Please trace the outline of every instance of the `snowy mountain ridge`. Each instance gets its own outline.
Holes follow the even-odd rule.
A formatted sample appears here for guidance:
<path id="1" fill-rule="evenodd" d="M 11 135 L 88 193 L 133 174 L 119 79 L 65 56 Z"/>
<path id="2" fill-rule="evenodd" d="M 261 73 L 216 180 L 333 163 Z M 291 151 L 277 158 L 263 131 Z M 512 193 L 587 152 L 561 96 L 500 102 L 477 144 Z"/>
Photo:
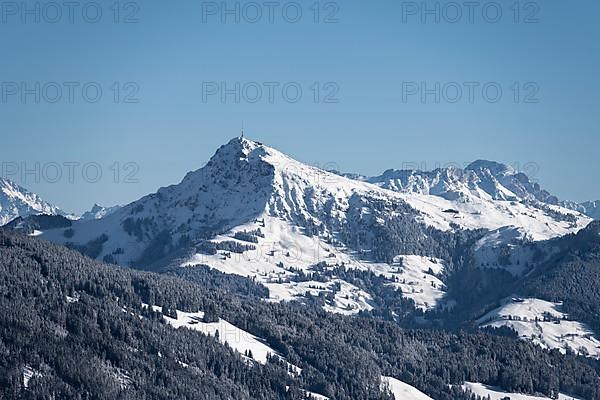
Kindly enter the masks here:
<path id="1" fill-rule="evenodd" d="M 411 214 L 416 222 L 445 231 L 463 228 L 470 229 L 484 228 L 492 230 L 507 226 L 520 227 L 535 240 L 541 240 L 575 231 L 586 225 L 590 220 L 575 212 L 555 206 L 542 206 L 513 201 L 516 194 L 498 183 L 491 174 L 483 173 L 490 185 L 473 186 L 477 173 L 454 170 L 438 171 L 435 178 L 425 179 L 413 174 L 408 180 L 401 176 L 364 182 L 350 179 L 304 164 L 260 143 L 242 138 L 236 138 L 220 147 L 205 167 L 187 174 L 179 184 L 159 189 L 157 193 L 146 196 L 96 221 L 82 220 L 75 224 L 74 243 L 84 244 L 104 234 L 122 243 L 134 238 L 145 247 L 161 234 L 173 245 L 205 239 L 266 215 L 284 220 L 291 225 L 333 236 L 342 229 L 348 229 L 349 216 L 357 221 L 375 219 L 374 223 L 382 225 L 386 218 Z M 61 240 L 57 235 L 49 235 L 52 240 Z M 446 182 L 454 182 L 452 188 Z M 377 211 L 371 208 L 377 203 Z"/>
<path id="2" fill-rule="evenodd" d="M 341 174 L 349 178 L 367 182 L 402 193 L 434 195 L 450 200 L 481 198 L 484 193 L 494 200 L 517 201 L 532 204 L 541 203 L 545 205 L 558 206 L 585 214 L 595 219 L 600 218 L 600 201 L 590 201 L 582 203 L 559 199 L 541 187 L 539 183 L 532 180 L 524 173 L 516 170 L 512 166 L 492 161 L 478 160 L 469 164 L 464 168 L 453 166 L 435 169 L 431 171 L 389 169 L 379 176 L 369 177 L 357 174 Z"/>
<path id="3" fill-rule="evenodd" d="M 45 201 L 38 195 L 33 193 L 11 181 L 0 177 L 0 226 L 4 225 L 17 217 L 24 217 L 29 215 L 38 214 L 64 215 L 61 209 Z"/>
<path id="4" fill-rule="evenodd" d="M 119 210 L 123 206 L 115 205 L 117 206 L 107 207 L 101 206 L 97 204 L 94 204 L 91 209 L 82 214 L 79 219 L 83 221 L 98 219 L 103 218 Z"/>

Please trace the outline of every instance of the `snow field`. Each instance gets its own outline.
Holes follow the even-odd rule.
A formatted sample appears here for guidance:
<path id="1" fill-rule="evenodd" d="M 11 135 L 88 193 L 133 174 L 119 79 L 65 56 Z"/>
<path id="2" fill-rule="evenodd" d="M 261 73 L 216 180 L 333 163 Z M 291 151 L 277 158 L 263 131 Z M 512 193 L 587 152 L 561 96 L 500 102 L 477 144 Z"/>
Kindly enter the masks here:
<path id="1" fill-rule="evenodd" d="M 564 353 L 569 349 L 575 353 L 600 359 L 600 342 L 586 325 L 580 322 L 568 320 L 568 316 L 560 311 L 561 303 L 555 303 L 533 298 L 521 299 L 515 298 L 505 300 L 505 304 L 481 317 L 477 322 L 482 327 L 492 326 L 497 327 L 505 326 L 514 329 L 522 339 L 530 340 L 544 348 L 557 349 Z"/>

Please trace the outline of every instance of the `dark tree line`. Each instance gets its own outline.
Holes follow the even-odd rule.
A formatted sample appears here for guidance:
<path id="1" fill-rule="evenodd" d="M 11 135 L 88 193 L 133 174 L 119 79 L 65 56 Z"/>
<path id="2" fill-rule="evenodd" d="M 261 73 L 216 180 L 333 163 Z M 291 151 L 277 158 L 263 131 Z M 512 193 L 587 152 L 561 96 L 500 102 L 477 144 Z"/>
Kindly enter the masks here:
<path id="1" fill-rule="evenodd" d="M 174 399 L 301 399 L 304 388 L 339 400 L 390 399 L 390 395 L 380 390 L 380 375 L 393 376 L 414 386 L 438 400 L 471 399 L 470 395 L 449 386 L 471 381 L 499 386 L 506 390 L 550 395 L 559 391 L 591 400 L 600 399 L 599 367 L 596 361 L 545 350 L 511 337 L 469 332 L 450 333 L 434 330 L 405 330 L 395 323 L 369 317 L 350 317 L 326 313 L 319 308 L 295 303 L 273 304 L 248 295 L 240 296 L 224 287 L 219 290 L 177 278 L 100 264 L 68 249 L 33 238 L 0 231 L 0 392 L 5 398 Z M 289 375 L 285 365 L 274 358 L 266 365 L 249 364 L 239 355 L 211 338 L 184 329 L 174 330 L 163 322 L 162 315 L 142 307 L 142 303 L 160 306 L 164 312 L 210 310 L 211 320 L 222 318 L 263 339 L 291 363 L 303 369 L 299 376 Z M 22 374 L 25 366 L 36 371 L 25 391 Z M 239 289 L 239 283 L 221 279 L 218 284 Z"/>

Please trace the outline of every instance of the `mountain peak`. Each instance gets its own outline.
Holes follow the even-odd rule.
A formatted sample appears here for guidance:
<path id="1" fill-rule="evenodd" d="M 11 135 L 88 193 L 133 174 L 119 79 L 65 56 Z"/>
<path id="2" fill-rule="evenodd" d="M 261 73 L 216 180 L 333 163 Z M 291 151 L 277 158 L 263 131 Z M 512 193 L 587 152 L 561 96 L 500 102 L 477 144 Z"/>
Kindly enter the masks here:
<path id="1" fill-rule="evenodd" d="M 235 137 L 225 144 L 219 147 L 209 161 L 208 165 L 215 164 L 227 164 L 236 163 L 242 159 L 246 159 L 258 149 L 264 149 L 268 148 L 261 143 L 241 136 L 239 137 Z"/>
<path id="2" fill-rule="evenodd" d="M 227 143 L 235 145 L 236 144 L 248 149 L 253 149 L 260 146 L 263 146 L 263 144 L 257 141 L 248 138 L 243 136 L 238 136 L 233 138 Z"/>
<path id="3" fill-rule="evenodd" d="M 508 165 L 498 162 L 480 159 L 473 162 L 468 165 L 465 169 L 466 170 L 474 171 L 475 172 L 483 170 L 489 170 L 494 176 L 501 175 L 513 175 L 515 172 L 513 168 Z"/>
<path id="4" fill-rule="evenodd" d="M 262 143 L 258 141 L 253 140 L 243 136 L 239 136 L 233 138 L 226 144 L 221 148 L 231 148 L 236 149 L 241 151 L 247 155 L 259 148 L 269 148 Z"/>
<path id="5" fill-rule="evenodd" d="M 0 178 L 0 226 L 20 216 L 22 217 L 34 214 L 49 214 L 54 215 L 63 214 L 59 208 L 45 201 L 38 195 L 29 191 L 12 181 L 5 178 Z"/>
<path id="6" fill-rule="evenodd" d="M 0 178 L 0 190 L 4 191 L 5 193 L 7 190 L 16 189 L 22 189 L 21 187 L 14 182 L 8 179 L 1 177 Z"/>
<path id="7" fill-rule="evenodd" d="M 80 220 L 85 221 L 95 219 L 100 219 L 105 217 L 119 210 L 122 206 L 118 205 L 110 207 L 105 207 L 95 203 L 90 210 L 82 214 L 79 218 Z"/>

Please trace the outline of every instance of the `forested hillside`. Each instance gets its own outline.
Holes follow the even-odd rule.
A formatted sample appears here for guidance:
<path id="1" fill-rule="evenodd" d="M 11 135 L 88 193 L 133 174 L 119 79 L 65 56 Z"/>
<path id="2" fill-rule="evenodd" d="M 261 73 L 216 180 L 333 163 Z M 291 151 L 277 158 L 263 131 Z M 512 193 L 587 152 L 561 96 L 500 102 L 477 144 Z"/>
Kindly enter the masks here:
<path id="1" fill-rule="evenodd" d="M 552 240 L 550 244 L 561 249 L 552 259 L 536 271 L 524 284 L 523 294 L 532 295 L 552 301 L 564 301 L 565 310 L 574 318 L 588 323 L 596 332 L 600 332 L 600 278 L 600 222 L 595 221 L 579 232 Z"/>
<path id="2" fill-rule="evenodd" d="M 592 400 L 600 398 L 599 366 L 596 361 L 542 350 L 534 345 L 511 338 L 480 333 L 449 334 L 438 331 L 404 330 L 394 323 L 359 317 L 349 317 L 326 313 L 320 309 L 293 303 L 272 304 L 255 298 L 228 293 L 226 280 L 221 281 L 224 290 L 208 289 L 181 279 L 100 264 L 70 250 L 37 239 L 0 231 L 0 385 L 4 398 L 71 398 L 114 399 L 118 398 L 297 399 L 306 396 L 300 388 L 325 395 L 333 399 L 390 399 L 380 388 L 380 376 L 393 376 L 414 386 L 438 400 L 470 398 L 457 388 L 451 389 L 448 385 L 471 381 L 500 386 L 508 391 L 538 393 L 549 396 L 560 391 Z M 170 315 L 182 311 L 212 310 L 216 315 L 263 339 L 291 363 L 302 369 L 299 375 L 289 373 L 285 364 L 274 358 L 265 365 L 250 361 L 209 337 L 184 329 L 175 330 L 163 322 L 161 315 L 142 307 L 142 303 L 161 306 L 164 313 Z M 24 389 L 24 373 L 29 379 Z"/>

